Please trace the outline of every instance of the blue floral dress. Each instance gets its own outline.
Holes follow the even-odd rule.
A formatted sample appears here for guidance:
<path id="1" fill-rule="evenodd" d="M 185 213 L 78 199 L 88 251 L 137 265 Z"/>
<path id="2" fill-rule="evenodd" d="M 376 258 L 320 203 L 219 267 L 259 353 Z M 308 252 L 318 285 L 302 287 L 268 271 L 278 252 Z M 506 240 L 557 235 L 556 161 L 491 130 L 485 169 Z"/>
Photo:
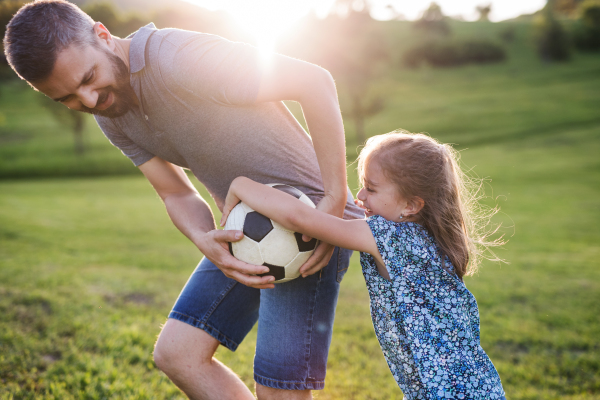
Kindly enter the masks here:
<path id="1" fill-rule="evenodd" d="M 369 254 L 361 252 L 361 263 L 370 297 L 371 314 L 375 331 L 388 365 L 406 400 L 426 399 L 504 399 L 504 393 L 498 373 L 490 360 L 480 345 L 479 314 L 476 300 L 457 276 L 443 267 L 434 238 L 421 225 L 409 222 L 396 223 L 374 215 L 367 220 L 390 276 L 389 282 L 379 274 L 374 258 Z M 453 267 L 446 257 L 445 266 Z"/>

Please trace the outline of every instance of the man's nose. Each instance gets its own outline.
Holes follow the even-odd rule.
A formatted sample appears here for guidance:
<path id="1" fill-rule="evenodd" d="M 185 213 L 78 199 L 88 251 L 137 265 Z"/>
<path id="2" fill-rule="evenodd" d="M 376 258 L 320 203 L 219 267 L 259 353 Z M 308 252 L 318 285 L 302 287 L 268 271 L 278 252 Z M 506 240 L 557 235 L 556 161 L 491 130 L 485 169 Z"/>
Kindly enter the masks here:
<path id="1" fill-rule="evenodd" d="M 83 105 L 88 108 L 95 108 L 97 104 L 98 98 L 98 92 L 94 90 L 87 88 L 81 88 L 79 91 L 78 95 L 79 99 L 82 104 Z"/>

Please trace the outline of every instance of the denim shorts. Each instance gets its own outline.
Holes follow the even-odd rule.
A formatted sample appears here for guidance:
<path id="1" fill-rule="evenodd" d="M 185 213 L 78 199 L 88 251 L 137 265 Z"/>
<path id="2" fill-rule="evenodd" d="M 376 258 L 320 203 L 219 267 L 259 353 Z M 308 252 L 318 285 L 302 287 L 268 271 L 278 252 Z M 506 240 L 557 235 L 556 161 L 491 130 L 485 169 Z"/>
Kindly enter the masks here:
<path id="1" fill-rule="evenodd" d="M 192 274 L 179 296 L 169 316 L 205 331 L 230 350 L 235 350 L 258 320 L 258 328 L 256 350 L 254 360 L 254 379 L 258 384 L 277 389 L 300 390 L 319 390 L 324 388 L 327 361 L 340 283 L 347 269 L 352 251 L 336 248 L 328 265 L 320 271 L 310 276 L 275 285 L 275 289 L 253 289 L 226 277 L 212 262 L 204 257 Z"/>

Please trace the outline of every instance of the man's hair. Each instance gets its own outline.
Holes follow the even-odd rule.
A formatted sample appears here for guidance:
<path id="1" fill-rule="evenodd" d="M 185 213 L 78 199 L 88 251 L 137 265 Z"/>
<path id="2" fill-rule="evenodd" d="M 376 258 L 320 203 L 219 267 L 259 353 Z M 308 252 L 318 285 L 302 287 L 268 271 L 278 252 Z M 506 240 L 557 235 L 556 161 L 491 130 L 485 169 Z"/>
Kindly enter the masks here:
<path id="1" fill-rule="evenodd" d="M 37 0 L 21 7 L 8 24 L 3 42 L 7 61 L 16 73 L 23 79 L 30 83 L 43 81 L 51 75 L 59 53 L 73 44 L 82 45 L 93 45 L 96 41 L 93 29 L 94 20 L 75 5 L 63 0 Z"/>

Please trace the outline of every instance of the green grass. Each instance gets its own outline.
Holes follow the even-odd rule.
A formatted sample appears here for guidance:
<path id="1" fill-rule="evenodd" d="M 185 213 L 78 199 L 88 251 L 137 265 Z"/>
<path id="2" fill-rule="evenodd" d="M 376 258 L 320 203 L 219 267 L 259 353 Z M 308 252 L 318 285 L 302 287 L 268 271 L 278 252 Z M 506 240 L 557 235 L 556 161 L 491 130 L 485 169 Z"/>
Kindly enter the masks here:
<path id="1" fill-rule="evenodd" d="M 399 70 L 381 79 L 374 90 L 379 90 L 386 99 L 386 107 L 384 111 L 368 120 L 367 131 L 370 136 L 399 127 L 414 132 L 428 132 L 443 141 L 458 144 L 460 148 L 483 144 L 517 140 L 536 135 L 542 136 L 576 127 L 590 127 L 600 125 L 600 95 L 600 57 L 581 56 L 579 60 L 565 65 L 540 65 L 536 63 L 515 65 L 509 63 L 484 67 L 471 66 L 457 69 L 440 70 L 422 69 L 414 71 L 408 70 Z M 349 126 L 350 139 L 353 139 L 353 127 Z"/>
<path id="2" fill-rule="evenodd" d="M 483 68 L 396 70 L 380 78 L 373 88 L 386 96 L 386 109 L 366 122 L 369 136 L 399 128 L 428 133 L 463 150 L 463 162 L 480 176 L 492 178 L 488 193 L 503 209 L 495 221 L 503 223 L 509 243 L 498 254 L 510 264 L 484 263 L 478 274 L 465 280 L 480 306 L 482 344 L 497 367 L 509 399 L 600 399 L 600 190 L 600 57 L 578 55 L 570 64 L 546 65 L 538 62 L 525 39 L 511 44 L 509 62 Z M 31 178 L 0 181 L 0 399 L 179 399 L 184 398 L 151 361 L 153 344 L 173 303 L 201 255 L 171 223 L 152 188 L 126 158 L 106 141 L 90 119 L 86 132 L 89 151 L 81 158 L 73 154 L 71 137 L 40 106 L 35 93 L 17 82 L 0 88 L 0 178 Z M 317 394 L 318 399 L 389 399 L 401 396 L 383 358 L 371 325 L 366 291 L 356 254 L 343 282 L 337 312 L 325 390 Z M 234 354 L 222 348 L 217 357 L 232 367 L 251 388 L 255 331 Z M 350 120 L 346 115 L 349 160 L 353 162 L 358 144 Z M 351 189 L 357 188 L 354 164 L 349 169 Z M 527 26 L 520 26 L 517 37 L 526 38 Z M 50 176 L 87 176 L 83 178 L 54 179 Z M 94 176 L 117 173 L 130 174 L 119 177 Z M 496 24 L 489 29 L 500 30 L 504 26 Z M 467 24 L 475 33 L 481 28 Z"/>
<path id="3" fill-rule="evenodd" d="M 154 367 L 151 355 L 153 343 L 174 300 L 201 255 L 171 224 L 156 195 L 142 177 L 0 182 L 0 383 L 0 398 L 137 398 L 181 398 L 172 384 Z M 465 281 L 480 303 L 482 344 L 494 362 L 510 399 L 600 399 L 600 323 L 597 317 L 600 310 L 599 234 L 600 210 L 600 139 L 598 129 L 578 129 L 466 150 L 462 159 L 484 176 L 492 176 L 493 193 L 504 211 L 497 220 L 515 227 L 505 229 L 510 241 L 499 254 L 511 264 L 485 263 L 478 274 Z M 371 327 L 367 296 L 356 255 L 342 285 L 325 389 L 319 399 L 385 399 L 398 397 L 400 393 L 385 364 Z M 235 354 L 221 349 L 217 356 L 236 370 L 248 385 L 252 385 L 253 332 Z"/>

